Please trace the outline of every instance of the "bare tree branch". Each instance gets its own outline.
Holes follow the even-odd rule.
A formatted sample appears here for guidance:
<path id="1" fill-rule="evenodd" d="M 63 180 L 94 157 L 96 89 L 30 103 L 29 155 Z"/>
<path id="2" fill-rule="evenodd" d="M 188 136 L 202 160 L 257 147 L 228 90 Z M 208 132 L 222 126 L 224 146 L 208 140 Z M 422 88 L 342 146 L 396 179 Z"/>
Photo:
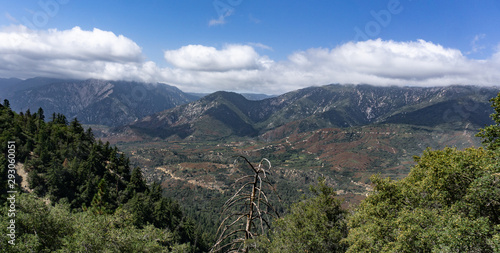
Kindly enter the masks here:
<path id="1" fill-rule="evenodd" d="M 249 247 L 256 247 L 254 243 L 249 245 L 248 240 L 257 238 L 259 236 L 266 233 L 266 229 L 270 228 L 270 220 L 279 216 L 275 208 L 272 206 L 266 193 L 264 187 L 269 188 L 277 195 L 276 189 L 272 184 L 268 177 L 271 173 L 271 162 L 265 158 L 261 160 L 259 164 L 255 167 L 245 156 L 239 156 L 252 170 L 253 174 L 244 176 L 237 179 L 234 184 L 243 182 L 243 185 L 239 187 L 235 194 L 225 202 L 222 208 L 222 214 L 225 215 L 217 231 L 218 237 L 210 252 L 248 252 Z M 278 195 L 279 202 L 281 200 Z"/>

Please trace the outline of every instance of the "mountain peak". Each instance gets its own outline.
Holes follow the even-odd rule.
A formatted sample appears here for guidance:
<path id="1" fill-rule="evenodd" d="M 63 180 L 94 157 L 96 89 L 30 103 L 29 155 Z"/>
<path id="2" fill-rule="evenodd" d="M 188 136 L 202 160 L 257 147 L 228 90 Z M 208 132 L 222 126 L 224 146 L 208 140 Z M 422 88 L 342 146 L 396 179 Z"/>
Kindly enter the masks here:
<path id="1" fill-rule="evenodd" d="M 152 84 L 130 81 L 113 81 L 97 79 L 77 80 L 69 80 L 39 77 L 26 80 L 19 83 L 20 89 L 16 90 L 8 97 L 11 101 L 12 108 L 17 111 L 36 110 L 41 106 L 48 113 L 54 112 L 63 114 L 69 119 L 77 117 L 83 124 L 94 124 L 112 126 L 125 125 L 151 114 L 193 101 L 194 97 L 185 93 L 174 87 L 163 84 Z"/>
<path id="2" fill-rule="evenodd" d="M 202 98 L 202 100 L 211 100 L 209 101 L 220 99 L 224 99 L 230 101 L 249 101 L 242 95 L 234 92 L 226 91 L 217 91 Z"/>
<path id="3" fill-rule="evenodd" d="M 257 101 L 252 101 L 237 93 L 221 91 L 206 96 L 199 100 L 183 106 L 168 110 L 133 126 L 140 128 L 142 134 L 154 133 L 156 137 L 168 137 L 174 135 L 187 137 L 214 139 L 235 136 L 254 136 L 292 123 L 300 128 L 296 131 L 306 131 L 330 127 L 340 127 L 363 126 L 373 124 L 409 124 L 425 126 L 436 126 L 442 124 L 462 124 L 466 122 L 478 127 L 491 123 L 489 117 L 489 99 L 495 96 L 499 89 L 489 89 L 471 86 L 443 87 L 384 87 L 365 85 L 328 85 L 320 87 L 312 87 L 295 91 L 275 97 Z M 181 134 L 175 133 L 182 128 Z"/>

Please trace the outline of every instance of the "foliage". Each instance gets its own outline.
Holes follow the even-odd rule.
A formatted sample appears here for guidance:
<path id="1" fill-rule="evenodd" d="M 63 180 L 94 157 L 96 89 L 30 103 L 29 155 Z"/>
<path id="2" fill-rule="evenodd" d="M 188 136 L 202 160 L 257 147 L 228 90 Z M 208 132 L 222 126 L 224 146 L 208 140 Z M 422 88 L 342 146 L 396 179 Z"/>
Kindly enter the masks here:
<path id="1" fill-rule="evenodd" d="M 314 197 L 294 204 L 288 214 L 282 218 L 277 220 L 273 224 L 274 228 L 270 236 L 271 242 L 267 248 L 267 252 L 345 252 L 346 245 L 340 241 L 347 236 L 347 225 L 345 221 L 347 211 L 341 207 L 341 201 L 335 197 L 336 194 L 333 188 L 327 186 L 324 179 L 320 179 L 317 186 L 311 187 Z"/>
<path id="2" fill-rule="evenodd" d="M 63 242 L 63 238 L 75 232 L 74 228 L 71 224 L 74 220 L 67 206 L 60 205 L 52 206 L 47 205 L 42 199 L 37 198 L 31 194 L 21 194 L 16 197 L 16 216 L 11 218 L 15 218 L 15 229 L 16 235 L 15 246 L 12 246 L 6 242 L 11 239 L 3 232 L 0 236 L 3 252 L 51 252 L 60 248 Z M 4 228 L 8 226 L 8 219 L 0 219 L 1 227 Z M 2 206 L 0 210 L 2 214 L 7 213 L 7 206 Z"/>
<path id="3" fill-rule="evenodd" d="M 85 130 L 76 118 L 69 123 L 62 114 L 53 114 L 51 120 L 46 123 L 43 108 L 32 115 L 29 110 L 25 113 L 17 114 L 8 107 L 0 105 L 0 130 L 1 151 L 5 154 L 8 141 L 16 141 L 16 161 L 18 165 L 18 175 L 22 171 L 27 172 L 27 176 L 16 178 L 17 183 L 27 180 L 29 188 L 23 191 L 33 191 L 29 194 L 30 201 L 21 202 L 16 222 L 19 226 L 17 231 L 20 242 L 12 250 L 22 252 L 34 251 L 39 252 L 62 250 L 62 252 L 81 251 L 135 252 L 139 249 L 152 252 L 171 250 L 183 248 L 191 252 L 207 251 L 208 247 L 201 237 L 201 232 L 197 231 L 192 221 L 183 214 L 178 203 L 165 197 L 159 185 L 147 185 L 139 168 L 131 170 L 129 159 L 115 147 L 95 140 L 91 129 Z M 0 183 L 0 205 L 5 205 L 7 187 L 6 180 Z M 0 173 L 5 179 L 7 164 L 6 159 L 2 155 Z M 64 250 L 67 245 L 72 245 L 70 250 Z M 99 242 L 107 238 L 112 238 L 105 242 Z M 6 244 L 8 240 L 3 240 L 1 244 Z M 154 246 L 148 251 L 149 244 Z M 141 239 L 144 243 L 135 243 Z M 108 225 L 102 220 L 109 220 Z M 92 249 L 86 248 L 87 243 Z"/>
<path id="4" fill-rule="evenodd" d="M 350 233 L 345 241 L 350 245 L 348 252 L 371 252 L 375 251 L 412 252 L 492 252 L 498 241 L 495 236 L 498 232 L 500 208 L 500 185 L 499 166 L 494 152 L 478 148 L 471 148 L 461 151 L 451 148 L 436 151 L 426 150 L 408 176 L 399 182 L 374 176 L 372 179 L 375 186 L 374 192 L 367 197 L 349 219 Z"/>
<path id="5" fill-rule="evenodd" d="M 481 129 L 477 135 L 479 137 L 483 138 L 483 144 L 489 149 L 494 150 L 500 148 L 500 92 L 498 95 L 490 100 L 492 106 L 495 112 L 489 116 L 494 120 L 494 125 L 487 126 Z"/>
<path id="6" fill-rule="evenodd" d="M 173 252 L 182 247 L 190 253 L 195 249 L 188 244 L 181 245 L 176 242 L 173 234 L 170 230 L 157 228 L 152 225 L 148 225 L 144 228 L 140 229 L 133 225 L 133 215 L 121 208 L 113 215 L 107 214 L 103 215 L 97 214 L 91 211 L 74 213 L 71 212 L 68 204 L 58 204 L 54 206 L 47 205 L 44 201 L 31 194 L 21 194 L 17 200 L 16 231 L 18 235 L 15 246 L 7 245 L 0 252 Z M 7 227 L 7 221 L 2 219 L 1 223 L 2 227 Z M 8 240 L 6 236 L 2 234 L 2 244 Z M 4 206 L 1 211 L 6 211 Z"/>

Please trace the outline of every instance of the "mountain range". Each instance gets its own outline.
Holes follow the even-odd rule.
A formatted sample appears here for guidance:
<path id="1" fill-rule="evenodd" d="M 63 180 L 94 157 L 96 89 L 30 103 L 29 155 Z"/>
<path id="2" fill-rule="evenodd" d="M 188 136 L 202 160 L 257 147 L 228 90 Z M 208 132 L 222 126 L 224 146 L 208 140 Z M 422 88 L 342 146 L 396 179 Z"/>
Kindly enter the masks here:
<path id="1" fill-rule="evenodd" d="M 23 79 L 0 79 L 0 98 L 9 98 L 12 109 L 17 111 L 36 110 L 41 106 L 47 115 L 53 112 L 62 113 L 69 119 L 77 117 L 81 123 L 108 126 L 100 128 L 92 126 L 97 137 L 115 144 L 129 156 L 133 165 L 141 167 L 149 182 L 155 181 L 161 183 L 171 197 L 180 198 L 188 207 L 211 201 L 212 196 L 222 196 L 232 186 L 234 175 L 244 175 L 245 171 L 235 169 L 232 165 L 233 156 L 244 155 L 254 162 L 267 157 L 272 162 L 279 188 L 289 202 L 300 197 L 310 184 L 321 175 L 351 203 L 358 201 L 370 190 L 370 176 L 377 173 L 394 178 L 401 178 L 407 175 L 414 155 L 419 155 L 428 147 L 438 149 L 448 146 L 463 148 L 480 145 L 480 139 L 474 136 L 479 128 L 494 123 L 488 116 L 493 112 L 489 100 L 497 95 L 500 88 L 471 86 L 423 87 L 353 85 L 334 84 L 297 90 L 273 97 L 220 91 L 210 94 L 188 94 L 166 84 L 150 84 L 135 82 L 95 80 L 68 80 L 44 78 Z"/>
<path id="2" fill-rule="evenodd" d="M 261 94 L 241 94 L 221 91 L 206 95 L 201 93 L 185 93 L 175 87 L 162 83 L 152 84 L 138 82 L 95 80 L 70 80 L 38 77 L 24 80 L 13 78 L 0 80 L 0 96 L 10 100 L 12 108 L 17 111 L 36 110 L 41 106 L 47 115 L 54 112 L 64 114 L 68 119 L 78 118 L 83 124 L 116 127 L 113 131 L 146 137 L 161 138 L 177 138 L 216 139 L 232 137 L 256 137 L 270 131 L 266 136 L 274 136 L 278 128 L 292 124 L 300 132 L 331 127 L 341 128 L 379 124 L 403 124 L 434 127 L 439 125 L 459 129 L 465 126 L 479 128 L 492 123 L 488 116 L 491 112 L 489 99 L 497 95 L 499 88 L 470 86 L 424 87 L 402 87 L 398 86 L 384 87 L 365 85 L 346 85 L 334 84 L 297 90 L 274 97 Z"/>
<path id="3" fill-rule="evenodd" d="M 381 124 L 404 124 L 434 127 L 440 125 L 457 129 L 467 126 L 479 128 L 492 123 L 489 117 L 491 109 L 489 100 L 499 92 L 498 88 L 488 88 L 472 86 L 424 87 L 379 87 L 367 85 L 343 85 L 334 84 L 326 86 L 307 88 L 287 93 L 279 96 L 256 101 L 249 100 L 239 94 L 230 92 L 216 92 L 193 102 L 147 116 L 125 127 L 119 128 L 139 135 L 163 138 L 176 138 L 217 139 L 235 136 L 255 137 L 293 122 L 299 132 L 332 127 L 340 128 Z"/>
<path id="4" fill-rule="evenodd" d="M 438 149 L 450 146 L 460 149 L 481 145 L 481 139 L 474 136 L 480 128 L 494 123 L 488 116 L 493 112 L 489 100 L 497 95 L 500 89 L 495 87 L 461 86 L 431 87 L 382 87 L 367 85 L 331 85 L 301 89 L 270 98 L 255 101 L 233 92 L 215 92 L 198 100 L 153 114 L 127 125 L 110 129 L 108 135 L 101 135 L 103 139 L 117 145 L 131 157 L 131 162 L 143 169 L 148 180 L 162 183 L 168 195 L 180 199 L 186 206 L 198 208 L 196 203 L 207 202 L 231 189 L 234 179 L 245 175 L 245 170 L 232 167 L 233 157 L 242 155 L 254 162 L 266 157 L 271 161 L 279 192 L 283 193 L 285 202 L 299 198 L 318 177 L 324 177 L 349 204 L 357 203 L 371 190 L 370 177 L 375 174 L 393 178 L 404 178 L 414 164 L 413 157 L 420 155 L 425 148 Z"/>
<path id="5" fill-rule="evenodd" d="M 48 78 L 34 78 L 26 80 L 12 79 L 0 80 L 2 96 L 9 99 L 14 110 L 19 112 L 28 110 L 35 111 L 41 106 L 48 115 L 54 112 L 63 114 L 69 119 L 77 118 L 81 123 L 111 126 L 118 126 L 127 124 L 151 114 L 193 101 L 197 97 L 185 93 L 175 87 L 160 83 L 154 84 L 123 81 L 111 81 L 91 79 L 85 80 L 68 80 Z"/>

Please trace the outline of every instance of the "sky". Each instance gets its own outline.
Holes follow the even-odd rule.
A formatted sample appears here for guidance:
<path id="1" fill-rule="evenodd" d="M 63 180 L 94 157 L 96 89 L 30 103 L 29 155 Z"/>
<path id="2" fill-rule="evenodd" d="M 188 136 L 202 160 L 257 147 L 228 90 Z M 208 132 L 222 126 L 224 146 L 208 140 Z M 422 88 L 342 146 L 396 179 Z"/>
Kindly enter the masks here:
<path id="1" fill-rule="evenodd" d="M 22 1 L 0 0 L 0 78 L 29 78 L 39 76 L 62 78 L 124 80 L 167 83 L 187 92 L 212 92 L 220 90 L 272 94 L 278 94 L 311 86 L 326 85 L 331 83 L 415 86 L 476 85 L 491 86 L 500 84 L 500 0 L 313 0 L 309 1 L 273 0 L 75 0 L 30 0 Z"/>

